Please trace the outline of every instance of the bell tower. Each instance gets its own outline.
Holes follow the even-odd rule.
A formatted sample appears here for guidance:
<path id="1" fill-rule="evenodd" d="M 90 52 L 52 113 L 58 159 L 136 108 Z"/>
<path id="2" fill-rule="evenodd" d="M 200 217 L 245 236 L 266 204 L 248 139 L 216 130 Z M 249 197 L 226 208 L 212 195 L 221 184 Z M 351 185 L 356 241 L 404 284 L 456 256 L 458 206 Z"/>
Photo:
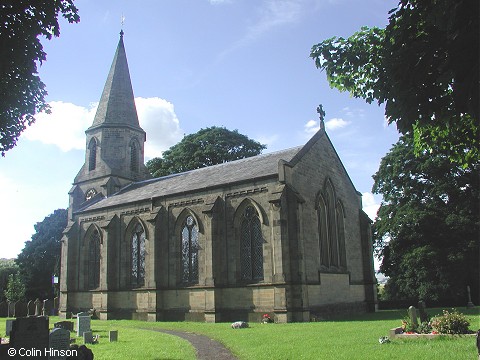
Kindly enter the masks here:
<path id="1" fill-rule="evenodd" d="M 86 145 L 85 162 L 74 180 L 73 187 L 69 193 L 70 197 L 69 215 L 87 205 L 113 194 L 130 183 L 147 179 L 151 177 L 144 164 L 144 144 L 146 140 L 146 133 L 140 126 L 134 101 L 134 97 L 123 39 L 124 34 L 122 29 L 114 58 L 103 91 L 93 123 L 86 131 Z"/>

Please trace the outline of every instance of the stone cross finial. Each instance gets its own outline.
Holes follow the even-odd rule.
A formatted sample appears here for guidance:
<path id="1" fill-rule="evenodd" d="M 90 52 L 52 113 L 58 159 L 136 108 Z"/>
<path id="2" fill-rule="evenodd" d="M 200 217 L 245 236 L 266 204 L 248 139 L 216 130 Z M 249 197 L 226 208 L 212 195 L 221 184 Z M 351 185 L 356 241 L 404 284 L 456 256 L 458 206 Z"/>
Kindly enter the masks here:
<path id="1" fill-rule="evenodd" d="M 325 128 L 324 119 L 326 113 L 325 112 L 323 109 L 323 105 L 321 103 L 317 108 L 317 113 L 319 114 L 320 122 L 320 128 L 323 129 Z"/>

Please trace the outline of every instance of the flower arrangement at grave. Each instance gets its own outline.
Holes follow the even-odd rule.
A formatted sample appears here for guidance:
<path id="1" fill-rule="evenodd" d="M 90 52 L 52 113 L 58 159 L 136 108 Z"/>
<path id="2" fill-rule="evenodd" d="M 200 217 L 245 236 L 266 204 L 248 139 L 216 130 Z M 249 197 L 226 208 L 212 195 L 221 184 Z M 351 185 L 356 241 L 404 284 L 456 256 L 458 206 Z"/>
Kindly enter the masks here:
<path id="1" fill-rule="evenodd" d="M 269 323 L 273 323 L 274 321 L 270 316 L 269 314 L 264 314 L 262 317 L 262 321 L 260 321 L 264 324 Z"/>
<path id="2" fill-rule="evenodd" d="M 440 314 L 419 324 L 412 322 L 409 316 L 402 320 L 401 330 L 406 334 L 451 334 L 449 335 L 458 334 L 469 334 L 473 332 L 469 330 L 470 324 L 466 316 L 455 309 L 451 309 L 453 311 L 443 310 L 443 314 Z"/>

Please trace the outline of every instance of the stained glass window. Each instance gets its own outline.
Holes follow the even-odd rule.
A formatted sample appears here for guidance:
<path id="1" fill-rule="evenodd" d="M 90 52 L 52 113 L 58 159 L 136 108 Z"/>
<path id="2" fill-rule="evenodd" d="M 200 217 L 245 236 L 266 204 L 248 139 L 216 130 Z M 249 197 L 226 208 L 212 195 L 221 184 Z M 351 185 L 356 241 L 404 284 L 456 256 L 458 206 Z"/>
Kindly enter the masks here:
<path id="1" fill-rule="evenodd" d="M 92 234 L 89 241 L 88 256 L 88 289 L 95 289 L 99 287 L 100 277 L 100 235 L 97 229 Z"/>
<path id="2" fill-rule="evenodd" d="M 241 233 L 241 274 L 242 280 L 263 280 L 263 239 L 261 231 L 261 223 L 256 209 L 251 205 L 246 207 L 241 224 L 240 235 Z"/>
<path id="3" fill-rule="evenodd" d="M 184 283 L 197 284 L 199 279 L 198 264 L 199 236 L 198 227 L 193 216 L 187 216 L 183 224 L 181 233 L 182 249 L 182 270 L 183 268 L 182 280 Z"/>
<path id="4" fill-rule="evenodd" d="M 132 260 L 131 277 L 132 287 L 139 287 L 144 285 L 145 281 L 145 233 L 143 228 L 140 224 L 136 224 L 132 237 Z"/>

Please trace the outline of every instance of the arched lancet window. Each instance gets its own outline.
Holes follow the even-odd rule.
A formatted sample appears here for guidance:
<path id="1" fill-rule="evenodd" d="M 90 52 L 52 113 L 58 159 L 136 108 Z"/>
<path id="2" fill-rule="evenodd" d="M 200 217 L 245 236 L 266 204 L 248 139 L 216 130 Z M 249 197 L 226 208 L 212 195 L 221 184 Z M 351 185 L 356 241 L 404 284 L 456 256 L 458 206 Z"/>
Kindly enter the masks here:
<path id="1" fill-rule="evenodd" d="M 89 154 L 89 171 L 95 170 L 96 166 L 97 148 L 97 144 L 95 138 L 92 138 L 88 146 Z"/>
<path id="2" fill-rule="evenodd" d="M 182 281 L 185 283 L 197 284 L 199 280 L 198 261 L 199 239 L 199 233 L 197 224 L 193 216 L 189 215 L 186 218 L 182 226 L 181 232 L 182 250 L 182 271 L 183 269 Z"/>
<path id="3" fill-rule="evenodd" d="M 327 214 L 328 241 L 329 251 L 329 262 L 330 266 L 339 266 L 338 255 L 338 244 L 337 233 L 336 216 L 335 197 L 333 187 L 329 181 L 326 186 L 325 194 L 325 198 Z"/>
<path id="4" fill-rule="evenodd" d="M 131 267 L 131 281 L 132 287 L 140 287 L 144 285 L 145 281 L 145 232 L 143 228 L 139 223 L 134 228 L 131 244 L 132 245 L 131 260 L 132 258 Z"/>
<path id="5" fill-rule="evenodd" d="M 338 245 L 339 253 L 340 267 L 346 267 L 346 258 L 345 237 L 345 230 L 344 223 L 345 225 L 344 216 L 345 218 L 343 207 L 340 201 L 339 203 L 338 201 L 336 209 L 337 229 Z"/>
<path id="6" fill-rule="evenodd" d="M 133 141 L 130 146 L 130 168 L 132 172 L 138 172 L 139 166 L 139 147 L 135 141 Z"/>
<path id="7" fill-rule="evenodd" d="M 88 245 L 88 289 L 95 289 L 99 287 L 100 283 L 100 235 L 98 230 L 94 230 L 90 237 Z"/>
<path id="8" fill-rule="evenodd" d="M 242 215 L 243 218 L 241 224 L 240 233 L 241 237 L 240 241 L 241 251 L 241 276 L 242 280 L 263 280 L 263 239 L 261 231 L 261 224 L 258 213 L 254 206 L 248 205 Z"/>
<path id="9" fill-rule="evenodd" d="M 320 250 L 320 265 L 324 267 L 329 267 L 329 251 L 328 240 L 327 215 L 326 206 L 322 196 L 319 196 L 318 201 L 317 215 L 318 219 L 319 246 Z"/>

